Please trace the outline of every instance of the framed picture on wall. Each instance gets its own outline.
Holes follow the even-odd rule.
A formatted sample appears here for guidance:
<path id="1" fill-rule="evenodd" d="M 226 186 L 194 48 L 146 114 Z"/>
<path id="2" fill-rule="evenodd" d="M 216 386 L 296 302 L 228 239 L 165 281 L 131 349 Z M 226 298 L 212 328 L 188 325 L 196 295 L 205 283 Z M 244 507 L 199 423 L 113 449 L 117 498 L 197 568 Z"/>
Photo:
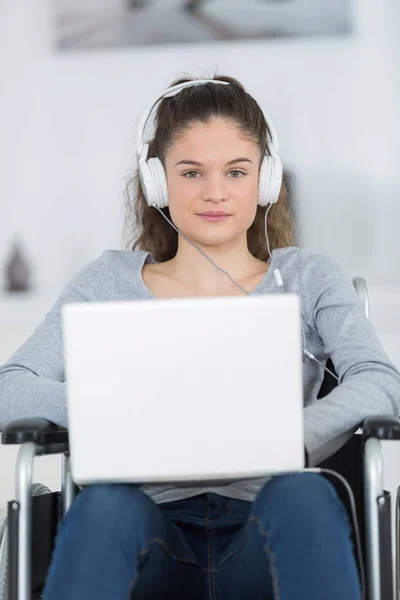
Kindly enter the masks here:
<path id="1" fill-rule="evenodd" d="M 352 31 L 352 0 L 58 0 L 54 3 L 57 47 L 61 50 L 87 49 L 166 44 L 202 43 L 214 41 L 275 39 L 280 37 L 349 35 Z"/>

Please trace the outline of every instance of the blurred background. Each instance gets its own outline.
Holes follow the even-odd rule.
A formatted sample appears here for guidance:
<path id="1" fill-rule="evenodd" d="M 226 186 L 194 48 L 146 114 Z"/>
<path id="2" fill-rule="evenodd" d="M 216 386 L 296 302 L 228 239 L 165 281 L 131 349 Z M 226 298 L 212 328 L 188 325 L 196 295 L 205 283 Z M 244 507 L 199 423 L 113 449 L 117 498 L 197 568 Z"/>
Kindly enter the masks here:
<path id="1" fill-rule="evenodd" d="M 57 44 L 62 49 L 168 43 L 195 43 L 215 40 L 258 39 L 297 35 L 333 35 L 347 33 L 352 30 L 351 0 L 337 0 L 330 2 L 322 0 L 102 0 L 59 0 L 56 4 Z"/>
<path id="2" fill-rule="evenodd" d="M 237 76 L 270 116 L 278 132 L 281 159 L 292 176 L 299 244 L 338 258 L 350 277 L 365 276 L 370 286 L 372 323 L 391 358 L 400 368 L 400 177 L 399 172 L 400 50 L 399 45 L 400 3 L 394 0 L 130 0 L 0 0 L 0 362 L 4 362 L 50 309 L 58 293 L 82 267 L 108 248 L 123 249 L 123 191 L 127 177 L 135 166 L 135 133 L 141 114 L 155 96 L 183 73 L 205 77 L 218 73 Z M 27 282 L 27 291 L 8 291 L 10 274 Z"/>

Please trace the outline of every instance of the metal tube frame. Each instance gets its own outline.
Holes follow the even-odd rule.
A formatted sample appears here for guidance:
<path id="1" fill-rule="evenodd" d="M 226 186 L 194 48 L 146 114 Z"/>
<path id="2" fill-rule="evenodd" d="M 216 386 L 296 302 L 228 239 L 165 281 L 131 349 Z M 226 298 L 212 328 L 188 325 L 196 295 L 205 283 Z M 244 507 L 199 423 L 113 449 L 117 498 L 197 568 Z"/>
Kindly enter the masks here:
<path id="1" fill-rule="evenodd" d="M 67 444 L 55 444 L 44 447 L 32 442 L 25 442 L 20 446 L 16 463 L 16 501 L 19 508 L 18 537 L 18 600 L 31 600 L 32 596 L 32 490 L 33 462 L 36 456 L 51 454 L 67 453 L 68 448 Z M 63 493 L 63 510 L 67 511 L 73 498 L 72 490 L 74 489 L 69 468 L 69 458 L 63 465 L 62 475 Z"/>
<path id="2" fill-rule="evenodd" d="M 370 319 L 370 301 L 368 287 L 366 282 L 364 278 L 360 277 L 355 277 L 352 281 L 354 286 L 356 290 L 363 302 L 364 306 L 365 313 L 367 318 Z"/>
<path id="3" fill-rule="evenodd" d="M 367 581 L 369 596 L 369 600 L 381 600 L 381 584 L 380 551 L 379 516 L 378 504 L 383 494 L 383 462 L 381 444 L 379 439 L 370 437 L 364 442 L 364 488 L 365 510 L 366 536 L 366 547 Z"/>
<path id="4" fill-rule="evenodd" d="M 76 494 L 76 486 L 73 482 L 71 472 L 70 458 L 69 453 L 64 453 L 62 457 L 62 487 L 61 494 L 62 512 L 62 516 L 65 516 L 71 505 L 73 501 Z"/>
<path id="5" fill-rule="evenodd" d="M 32 486 L 33 464 L 35 456 L 44 454 L 44 448 L 32 442 L 25 442 L 19 449 L 17 460 L 16 495 L 16 499 L 19 505 L 18 542 L 18 600 L 31 600 L 32 594 L 32 575 L 31 571 L 32 557 L 31 553 L 32 547 Z"/>
<path id="6" fill-rule="evenodd" d="M 395 534 L 396 542 L 395 549 L 396 553 L 395 568 L 395 600 L 399 597 L 400 577 L 400 485 L 397 489 L 396 499 L 395 516 Z"/>

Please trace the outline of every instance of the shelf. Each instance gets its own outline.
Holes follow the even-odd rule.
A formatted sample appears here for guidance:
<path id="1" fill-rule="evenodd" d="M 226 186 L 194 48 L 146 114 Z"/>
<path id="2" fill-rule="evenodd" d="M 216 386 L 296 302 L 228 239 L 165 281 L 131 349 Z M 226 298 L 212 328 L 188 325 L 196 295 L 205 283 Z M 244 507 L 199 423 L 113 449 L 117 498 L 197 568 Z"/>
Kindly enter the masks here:
<path id="1" fill-rule="evenodd" d="M 37 324 L 43 319 L 45 315 L 52 307 L 58 295 L 58 290 L 49 290 L 45 291 L 13 292 L 0 291 L 0 323 L 10 325 L 14 323 L 20 323 Z"/>

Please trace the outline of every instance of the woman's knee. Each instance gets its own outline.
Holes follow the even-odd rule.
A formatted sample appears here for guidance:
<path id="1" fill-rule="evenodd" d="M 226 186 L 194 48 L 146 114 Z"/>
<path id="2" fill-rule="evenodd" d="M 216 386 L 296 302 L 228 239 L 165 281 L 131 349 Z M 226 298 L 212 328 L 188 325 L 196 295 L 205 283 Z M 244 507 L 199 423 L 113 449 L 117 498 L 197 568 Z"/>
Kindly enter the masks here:
<path id="1" fill-rule="evenodd" d="M 306 472 L 275 477 L 264 485 L 254 503 L 254 512 L 259 515 L 263 513 L 270 514 L 274 519 L 280 514 L 284 519 L 303 518 L 308 515 L 310 519 L 322 520 L 326 515 L 330 518 L 334 515 L 347 521 L 347 513 L 332 484 L 320 474 Z"/>
<path id="2" fill-rule="evenodd" d="M 147 523 L 155 520 L 158 509 L 155 503 L 141 491 L 129 484 L 95 484 L 83 488 L 76 497 L 64 521 L 78 520 L 86 527 L 100 527 L 104 528 L 111 527 L 115 528 L 116 521 L 131 527 L 135 525 L 143 527 Z"/>

